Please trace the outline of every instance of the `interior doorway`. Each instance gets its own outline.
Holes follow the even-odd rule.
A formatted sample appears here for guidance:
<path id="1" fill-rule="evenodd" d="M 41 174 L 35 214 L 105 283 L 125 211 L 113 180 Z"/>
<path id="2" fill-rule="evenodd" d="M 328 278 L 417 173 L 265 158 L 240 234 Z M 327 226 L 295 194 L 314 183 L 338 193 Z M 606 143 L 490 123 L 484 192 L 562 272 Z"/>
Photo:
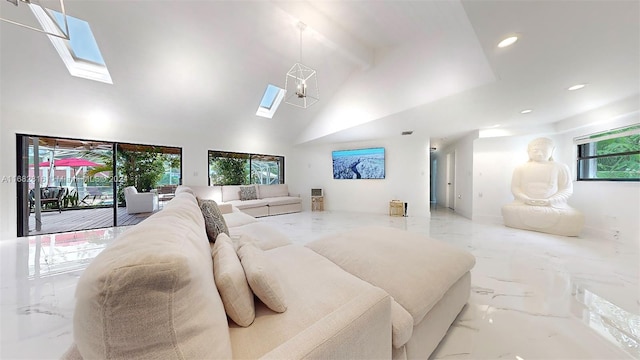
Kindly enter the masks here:
<path id="1" fill-rule="evenodd" d="M 455 173 L 456 151 L 447 154 L 446 159 L 446 199 L 445 203 L 447 208 L 454 210 L 455 208 Z"/>
<path id="2" fill-rule="evenodd" d="M 433 151 L 431 151 L 430 156 L 430 206 L 432 207 L 436 205 L 437 203 L 438 177 L 438 160 L 437 156 L 435 156 Z"/>

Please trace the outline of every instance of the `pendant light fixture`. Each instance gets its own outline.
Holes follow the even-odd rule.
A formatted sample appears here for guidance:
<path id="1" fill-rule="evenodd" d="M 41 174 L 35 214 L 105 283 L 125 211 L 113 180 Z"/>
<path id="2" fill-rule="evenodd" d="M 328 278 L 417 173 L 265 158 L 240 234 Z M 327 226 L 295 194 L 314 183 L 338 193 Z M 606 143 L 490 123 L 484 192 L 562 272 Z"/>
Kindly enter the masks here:
<path id="1" fill-rule="evenodd" d="M 294 64 L 286 74 L 285 87 L 286 94 L 285 97 L 285 103 L 299 107 L 306 108 L 316 103 L 319 99 L 319 94 L 317 82 L 317 75 L 316 70 L 302 64 L 302 34 L 307 25 L 299 21 L 298 26 L 300 33 L 300 61 Z"/>
<path id="2" fill-rule="evenodd" d="M 42 29 L 35 27 L 19 21 L 6 18 L 0 16 L 0 20 L 9 23 L 25 28 L 46 34 L 47 35 L 63 39 L 64 40 L 70 40 L 68 21 L 64 5 L 64 0 L 59 0 L 59 11 L 55 11 L 59 13 L 62 20 L 62 24 L 55 20 L 54 11 L 47 8 L 40 4 L 40 1 L 24 0 L 6 0 L 10 3 L 17 7 L 22 4 L 29 6 L 33 13 L 41 24 L 42 25 Z"/>

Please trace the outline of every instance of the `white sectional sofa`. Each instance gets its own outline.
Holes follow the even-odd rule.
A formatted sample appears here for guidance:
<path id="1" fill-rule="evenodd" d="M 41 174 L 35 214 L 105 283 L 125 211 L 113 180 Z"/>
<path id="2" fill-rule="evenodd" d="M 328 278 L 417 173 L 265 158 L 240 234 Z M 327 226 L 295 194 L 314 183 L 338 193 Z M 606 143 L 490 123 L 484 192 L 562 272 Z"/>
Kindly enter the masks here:
<path id="1" fill-rule="evenodd" d="M 283 313 L 274 312 L 260 300 L 255 299 L 255 320 L 244 328 L 228 318 L 220 284 L 214 278 L 212 254 L 203 216 L 193 191 L 181 187 L 164 209 L 124 233 L 97 256 L 81 276 L 77 286 L 74 319 L 74 342 L 64 359 L 258 359 L 427 359 L 469 297 L 469 272 L 475 261 L 468 252 L 406 231 L 382 228 L 360 229 L 316 240 L 307 246 L 293 245 L 282 232 L 230 206 L 219 206 L 231 236 L 237 243 L 249 241 L 263 252 L 280 284 L 287 306 Z"/>
<path id="2" fill-rule="evenodd" d="M 266 185 L 260 184 L 255 184 L 251 185 L 232 185 L 200 186 L 190 186 L 198 196 L 208 199 L 214 200 L 220 204 L 231 204 L 240 210 L 254 217 L 259 217 L 293 213 L 302 211 L 302 200 L 299 195 L 293 195 L 289 193 L 288 184 L 282 184 Z M 245 200 L 241 200 L 240 191 L 242 187 L 255 187 L 256 199 Z"/>

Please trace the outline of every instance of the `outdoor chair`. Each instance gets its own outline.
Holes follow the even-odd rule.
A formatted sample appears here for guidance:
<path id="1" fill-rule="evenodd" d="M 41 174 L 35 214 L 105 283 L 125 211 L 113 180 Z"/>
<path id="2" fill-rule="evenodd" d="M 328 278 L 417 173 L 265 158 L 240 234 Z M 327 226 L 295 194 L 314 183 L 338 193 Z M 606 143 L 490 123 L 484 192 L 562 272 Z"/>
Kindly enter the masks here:
<path id="1" fill-rule="evenodd" d="M 169 201 L 174 198 L 177 185 L 167 185 L 165 186 L 159 186 L 155 189 L 151 190 L 152 192 L 156 192 L 158 195 L 158 199 L 162 208 L 162 203 Z"/>
<path id="2" fill-rule="evenodd" d="M 126 206 L 128 214 L 132 214 L 153 212 L 158 210 L 158 195 L 155 193 L 138 193 L 137 189 L 133 186 L 130 186 L 123 189 L 124 193 Z"/>
<path id="3" fill-rule="evenodd" d="M 44 205 L 50 203 L 56 204 L 58 210 L 61 214 L 62 204 L 62 200 L 67 190 L 63 187 L 44 187 L 40 189 L 40 201 L 41 205 Z M 33 209 L 35 205 L 35 193 L 33 188 L 29 192 L 29 203 L 30 209 Z"/>

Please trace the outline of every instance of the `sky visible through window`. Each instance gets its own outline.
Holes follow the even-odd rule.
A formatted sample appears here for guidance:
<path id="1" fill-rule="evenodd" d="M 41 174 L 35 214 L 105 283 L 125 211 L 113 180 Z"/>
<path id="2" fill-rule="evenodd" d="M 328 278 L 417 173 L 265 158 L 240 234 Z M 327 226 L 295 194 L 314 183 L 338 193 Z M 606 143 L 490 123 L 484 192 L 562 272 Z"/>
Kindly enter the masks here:
<path id="1" fill-rule="evenodd" d="M 261 101 L 260 106 L 267 109 L 271 109 L 276 98 L 278 94 L 281 89 L 280 88 L 273 85 L 269 84 L 266 89 Z"/>
<path id="2" fill-rule="evenodd" d="M 70 38 L 69 43 L 75 57 L 86 61 L 90 61 L 101 65 L 105 65 L 105 63 L 100 52 L 96 41 L 91 30 L 90 25 L 86 21 L 67 15 L 67 21 L 69 29 Z M 64 29 L 64 16 L 62 13 L 52 10 L 50 10 L 53 15 L 58 26 L 62 29 Z"/>
<path id="3" fill-rule="evenodd" d="M 272 118 L 279 106 L 281 102 L 284 97 L 285 90 L 269 83 L 266 88 L 258 109 L 256 115 L 267 118 Z"/>

